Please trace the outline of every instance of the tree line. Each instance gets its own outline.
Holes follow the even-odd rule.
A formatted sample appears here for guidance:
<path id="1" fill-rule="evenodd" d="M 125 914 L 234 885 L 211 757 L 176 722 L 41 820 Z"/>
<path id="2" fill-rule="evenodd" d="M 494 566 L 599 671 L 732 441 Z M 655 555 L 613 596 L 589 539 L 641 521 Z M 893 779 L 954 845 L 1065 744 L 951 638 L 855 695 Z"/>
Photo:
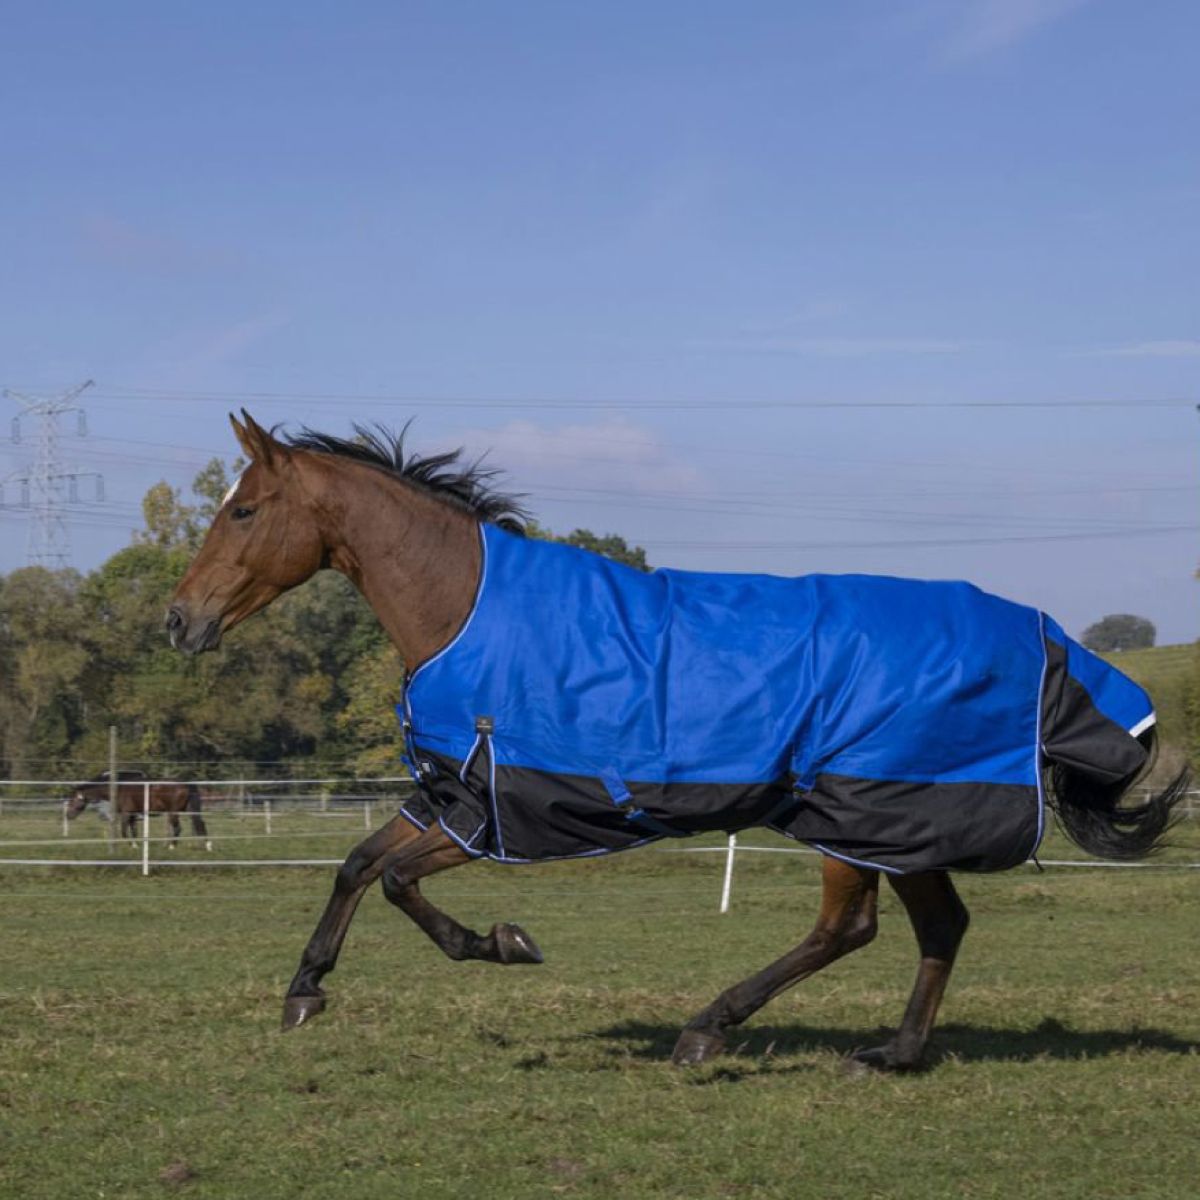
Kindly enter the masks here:
<path id="1" fill-rule="evenodd" d="M 195 477 L 189 501 L 163 481 L 150 488 L 142 503 L 145 528 L 133 534 L 131 542 L 90 573 L 29 567 L 0 576 L 0 778 L 75 778 L 95 773 L 107 764 L 108 728 L 116 726 L 122 763 L 144 765 L 154 774 L 261 777 L 300 770 L 322 775 L 397 773 L 401 744 L 394 708 L 402 681 L 402 665 L 366 604 L 344 576 L 325 570 L 241 626 L 217 653 L 188 658 L 171 649 L 162 627 L 165 608 L 228 489 L 231 471 L 215 458 Z M 618 537 L 577 530 L 563 538 L 534 525 L 532 535 L 576 544 L 648 571 L 645 552 Z"/>
<path id="2" fill-rule="evenodd" d="M 106 766 L 108 728 L 116 726 L 122 763 L 143 765 L 153 774 L 201 777 L 259 777 L 299 771 L 320 775 L 395 773 L 399 769 L 400 735 L 393 708 L 402 682 L 402 665 L 366 604 L 344 576 L 325 570 L 241 626 L 218 653 L 189 658 L 172 650 L 162 628 L 167 601 L 198 547 L 229 486 L 230 471 L 216 458 L 195 477 L 189 502 L 163 481 L 150 489 L 143 500 L 144 529 L 133 534 L 131 542 L 90 573 L 30 567 L 0 577 L 0 778 L 81 778 Z M 1182 673 L 1143 681 L 1155 691 L 1165 736 L 1200 765 L 1200 643 Z M 561 538 L 534 524 L 530 535 L 568 542 L 648 571 L 645 552 L 618 535 L 578 530 Z M 1103 650 L 1153 642 L 1137 618 L 1118 613 L 1087 630 L 1088 640 Z"/>

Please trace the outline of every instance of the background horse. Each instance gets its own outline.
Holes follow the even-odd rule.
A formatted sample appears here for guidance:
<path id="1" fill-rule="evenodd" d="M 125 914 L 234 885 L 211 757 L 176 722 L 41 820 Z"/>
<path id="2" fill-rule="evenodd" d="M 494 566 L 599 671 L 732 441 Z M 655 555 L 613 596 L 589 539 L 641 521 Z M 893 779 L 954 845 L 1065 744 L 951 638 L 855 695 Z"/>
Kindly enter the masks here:
<path id="1" fill-rule="evenodd" d="M 149 784 L 149 811 L 167 814 L 173 848 L 182 830 L 178 813 L 185 812 L 190 814 L 193 835 L 206 838 L 208 831 L 201 815 L 202 801 L 199 789 L 192 783 L 154 782 Z M 132 839 L 136 837 L 136 822 L 145 809 L 145 773 L 129 770 L 120 770 L 116 787 L 116 814 L 120 822 L 120 836 Z M 104 772 L 90 780 L 77 785 L 67 803 L 67 817 L 73 820 L 90 804 L 106 806 L 110 799 L 109 772 Z"/>
<path id="2" fill-rule="evenodd" d="M 244 424 L 230 418 L 250 465 L 228 494 L 168 610 L 167 627 L 173 646 L 189 654 L 216 650 L 224 633 L 323 567 L 340 570 L 361 590 L 406 664 L 406 696 L 443 678 L 458 646 L 490 633 L 492 646 L 513 654 L 542 614 L 564 607 L 582 637 L 579 671 L 591 654 L 625 653 L 654 622 L 616 627 L 593 594 L 559 595 L 532 585 L 512 628 L 486 607 L 485 552 L 504 543 L 491 527 L 521 531 L 521 510 L 491 488 L 489 472 L 456 466 L 457 454 L 405 458 L 401 443 L 360 430 L 355 442 L 307 432 L 283 443 L 243 412 Z M 1186 787 L 1186 772 L 1138 806 L 1124 800 L 1152 756 L 1156 737 L 1148 697 L 1060 633 L 1043 643 L 1039 613 L 987 597 L 1025 631 L 1013 644 L 1012 667 L 999 643 L 986 671 L 941 670 L 968 687 L 951 698 L 984 733 L 990 725 L 985 684 L 1006 681 L 1033 652 L 1045 655 L 1033 701 L 1050 707 L 1024 710 L 1018 784 L 1004 783 L 1031 839 L 1010 845 L 1007 859 L 976 860 L 975 867 L 1016 865 L 1035 847 L 1042 831 L 1043 800 L 1052 804 L 1067 835 L 1091 854 L 1137 859 L 1157 849 Z M 512 760 L 497 762 L 502 733 L 488 688 L 510 677 L 481 659 L 479 683 L 460 698 L 473 712 L 473 744 L 461 764 L 445 750 L 463 730 L 420 729 L 406 702 L 403 717 L 420 738 L 408 740 L 423 805 L 396 817 L 349 854 L 285 998 L 283 1028 L 296 1027 L 324 1009 L 320 980 L 333 969 L 358 902 L 373 882 L 451 958 L 508 963 L 542 962 L 536 945 L 517 925 L 497 924 L 484 937 L 461 925 L 421 896 L 419 880 L 482 855 L 515 861 L 487 839 L 499 835 L 496 796 L 509 803 Z M 823 851 L 823 898 L 814 930 L 801 944 L 755 975 L 723 992 L 685 1026 L 672 1057 L 680 1064 L 700 1063 L 723 1050 L 727 1034 L 782 991 L 874 938 L 880 873 L 886 873 L 911 921 L 921 954 L 916 982 L 896 1037 L 854 1057 L 880 1070 L 918 1067 L 969 918 L 947 868 L 972 866 L 956 848 L 927 837 L 917 866 L 894 866 L 831 849 L 858 806 L 875 820 L 889 808 L 861 792 L 844 787 L 845 805 L 803 775 L 800 765 L 768 785 L 797 820 L 828 819 L 829 836 L 800 835 Z M 622 761 L 622 740 L 636 725 L 603 704 L 612 675 L 569 696 L 589 717 L 555 714 L 552 693 L 535 715 L 555 735 L 582 737 L 599 770 L 570 776 L 570 764 L 525 775 L 587 838 L 596 824 L 624 831 L 641 822 L 634 844 L 703 826 L 671 827 L 649 810 L 666 788 L 635 774 L 628 786 L 613 767 Z M 923 723 L 920 742 L 941 752 L 973 751 L 971 739 L 938 737 L 939 725 L 922 706 L 929 686 L 918 673 L 891 682 L 896 714 Z M 1072 670 L 1072 657 L 1105 687 L 1132 698 L 1129 723 L 1116 724 L 1094 706 Z M 1003 782 L 989 776 L 938 792 L 960 827 L 972 825 L 970 800 Z M 778 811 L 754 794 L 755 812 L 741 809 L 729 825 L 701 812 L 710 829 L 779 823 Z M 679 695 L 688 721 L 705 722 L 725 693 L 696 687 Z M 798 753 L 822 741 L 837 713 L 822 705 L 796 735 Z M 743 588 L 748 607 L 787 582 L 746 577 L 712 586 Z M 819 634 L 811 625 L 788 630 L 786 605 L 771 632 L 807 645 Z M 594 823 L 575 821 L 580 795 L 591 804 L 601 783 Z M 566 548 L 530 546 L 527 562 L 535 564 Z M 652 587 L 706 586 L 664 573 Z M 703 784 L 673 786 L 686 800 L 704 799 Z M 630 666 L 655 671 L 666 664 L 630 653 Z M 502 571 L 521 556 L 509 546 L 491 565 Z M 902 854 L 924 836 L 919 828 L 893 846 Z M 761 672 L 750 662 L 738 677 L 752 688 Z M 450 817 L 482 813 L 478 829 Z M 712 670 L 722 670 L 717 637 Z M 719 778 L 709 794 L 733 783 Z M 986 698 L 972 708 L 972 689 Z M 913 630 L 924 637 L 919 610 Z M 649 676 L 646 695 L 659 697 Z"/>

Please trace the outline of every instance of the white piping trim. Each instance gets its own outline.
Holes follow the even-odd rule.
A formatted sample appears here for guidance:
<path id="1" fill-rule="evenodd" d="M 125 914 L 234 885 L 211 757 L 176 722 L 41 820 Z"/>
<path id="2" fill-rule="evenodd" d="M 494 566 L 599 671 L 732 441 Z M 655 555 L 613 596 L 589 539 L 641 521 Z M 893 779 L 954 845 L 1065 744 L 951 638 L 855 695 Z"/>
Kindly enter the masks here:
<path id="1" fill-rule="evenodd" d="M 1033 768 L 1037 793 L 1037 827 L 1035 840 L 1025 859 L 1036 861 L 1036 855 L 1045 837 L 1047 800 L 1043 775 L 1045 756 L 1043 742 L 1043 732 L 1046 686 L 1049 672 L 1049 658 L 1047 645 L 1046 614 L 1039 610 L 1038 615 L 1039 642 L 1042 655 L 1042 663 L 1036 700 L 1036 718 Z"/>
<path id="2" fill-rule="evenodd" d="M 459 630 L 449 642 L 440 650 L 420 664 L 410 673 L 406 681 L 405 691 L 406 695 L 421 672 L 447 654 L 467 632 L 478 609 L 488 575 L 488 551 L 483 522 L 477 526 L 481 549 L 481 565 L 480 576 L 472 606 Z"/>
<path id="3" fill-rule="evenodd" d="M 902 875 L 906 873 L 903 869 L 853 857 L 837 852 L 818 842 L 812 841 L 806 843 L 823 855 L 862 868 L 870 869 L 882 872 L 888 875 Z"/>
<path id="4" fill-rule="evenodd" d="M 1130 735 L 1136 738 L 1142 733 L 1155 724 L 1157 719 L 1155 711 L 1151 711 L 1151 713 L 1129 730 Z"/>

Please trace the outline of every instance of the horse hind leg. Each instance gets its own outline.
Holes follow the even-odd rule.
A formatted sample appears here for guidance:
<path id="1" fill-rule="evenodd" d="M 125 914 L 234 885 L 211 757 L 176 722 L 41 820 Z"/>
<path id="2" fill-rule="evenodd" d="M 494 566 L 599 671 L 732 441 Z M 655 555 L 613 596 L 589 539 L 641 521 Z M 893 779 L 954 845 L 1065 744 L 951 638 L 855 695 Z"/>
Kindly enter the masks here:
<path id="1" fill-rule="evenodd" d="M 960 945 L 969 923 L 969 915 L 947 872 L 939 871 L 889 877 L 890 881 L 905 907 L 916 935 L 921 957 L 916 980 L 899 1029 L 893 1038 L 882 1046 L 857 1052 L 852 1059 L 862 1066 L 884 1070 L 915 1070 L 921 1067 L 926 1046 Z"/>
<path id="2" fill-rule="evenodd" d="M 177 849 L 178 838 L 181 836 L 181 823 L 178 814 L 172 811 L 167 813 L 170 832 L 170 839 L 169 846 L 172 850 Z"/>
<path id="3" fill-rule="evenodd" d="M 823 887 L 821 907 L 814 929 L 800 945 L 754 976 L 722 992 L 715 1001 L 687 1023 L 674 1048 L 671 1060 L 677 1065 L 696 1065 L 724 1051 L 727 1030 L 742 1023 L 775 996 L 841 957 L 869 943 L 875 937 L 878 884 L 878 872 L 826 857 L 823 862 Z"/>
<path id="4" fill-rule="evenodd" d="M 208 839 L 208 831 L 205 822 L 200 814 L 202 801 L 198 789 L 190 788 L 185 807 L 190 816 L 193 835 L 197 837 L 202 837 L 206 839 L 205 850 L 212 851 L 212 841 Z"/>

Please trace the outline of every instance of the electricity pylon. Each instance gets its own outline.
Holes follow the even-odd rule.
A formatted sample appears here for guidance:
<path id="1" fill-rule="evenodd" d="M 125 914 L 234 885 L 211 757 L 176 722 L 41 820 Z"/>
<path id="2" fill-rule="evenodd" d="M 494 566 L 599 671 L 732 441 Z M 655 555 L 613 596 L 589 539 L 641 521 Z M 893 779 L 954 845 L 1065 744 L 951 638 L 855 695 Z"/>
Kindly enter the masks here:
<path id="1" fill-rule="evenodd" d="M 15 444 L 22 442 L 22 421 L 27 418 L 37 418 L 36 455 L 32 465 L 9 476 L 5 481 L 21 485 L 21 506 L 31 509 L 33 517 L 29 531 L 27 563 L 57 569 L 69 565 L 70 545 L 64 510 L 66 504 L 78 502 L 78 480 L 94 477 L 97 501 L 104 498 L 103 478 L 97 472 L 73 470 L 59 458 L 58 416 L 71 412 L 77 413 L 77 435 L 86 436 L 86 413 L 75 400 L 94 381 L 88 380 L 57 397 L 38 397 L 5 388 L 4 395 L 22 406 L 22 411 L 12 418 L 12 439 Z"/>

